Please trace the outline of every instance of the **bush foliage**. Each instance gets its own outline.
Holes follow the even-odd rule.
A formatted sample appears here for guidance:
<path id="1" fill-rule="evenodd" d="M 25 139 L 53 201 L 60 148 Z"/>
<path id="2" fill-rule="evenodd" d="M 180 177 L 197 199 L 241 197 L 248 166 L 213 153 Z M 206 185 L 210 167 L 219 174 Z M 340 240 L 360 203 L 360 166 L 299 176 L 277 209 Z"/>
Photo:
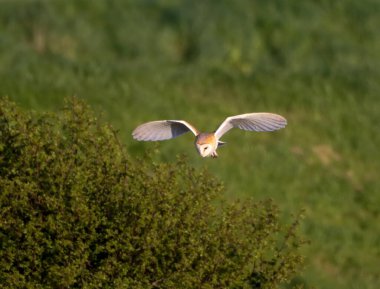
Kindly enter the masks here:
<path id="1" fill-rule="evenodd" d="M 270 201 L 254 202 L 249 200 L 232 202 L 220 201 L 222 185 L 208 173 L 188 166 L 182 157 L 173 163 L 155 163 L 148 157 L 138 160 L 130 160 L 113 129 L 97 120 L 87 106 L 74 98 L 68 100 L 63 110 L 56 114 L 38 114 L 23 111 L 6 98 L 0 101 L 0 287 L 5 288 L 275 288 L 288 281 L 297 273 L 302 263 L 302 257 L 298 250 L 303 241 L 296 233 L 299 217 L 291 225 L 280 224 L 278 208 Z"/>

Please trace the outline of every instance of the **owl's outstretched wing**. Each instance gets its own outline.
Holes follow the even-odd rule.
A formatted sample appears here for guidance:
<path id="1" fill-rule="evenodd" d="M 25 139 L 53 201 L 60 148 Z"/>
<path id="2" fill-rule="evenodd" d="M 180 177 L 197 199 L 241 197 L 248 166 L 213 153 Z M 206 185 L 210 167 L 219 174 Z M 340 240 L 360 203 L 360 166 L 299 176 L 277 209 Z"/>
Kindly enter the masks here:
<path id="1" fill-rule="evenodd" d="M 154 121 L 142 124 L 135 129 L 132 134 L 133 138 L 140 141 L 159 141 L 171 139 L 179 136 L 190 131 L 195 135 L 197 135 L 200 133 L 194 127 L 187 122 L 182 120 L 162 120 L 158 121 Z"/>
<path id="2" fill-rule="evenodd" d="M 288 121 L 283 117 L 277 114 L 269 113 L 263 113 L 250 113 L 228 117 L 218 128 L 215 132 L 216 139 L 218 139 L 232 128 L 238 128 L 243 130 L 252 131 L 271 131 L 278 130 L 285 127 Z"/>

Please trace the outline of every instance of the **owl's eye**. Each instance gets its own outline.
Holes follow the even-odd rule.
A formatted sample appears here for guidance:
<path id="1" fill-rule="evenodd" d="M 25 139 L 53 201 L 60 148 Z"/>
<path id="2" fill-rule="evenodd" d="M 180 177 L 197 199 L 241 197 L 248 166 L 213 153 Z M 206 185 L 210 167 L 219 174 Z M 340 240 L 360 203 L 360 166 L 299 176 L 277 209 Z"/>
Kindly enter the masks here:
<path id="1" fill-rule="evenodd" d="M 206 151 L 208 147 L 206 147 L 202 150 Z"/>

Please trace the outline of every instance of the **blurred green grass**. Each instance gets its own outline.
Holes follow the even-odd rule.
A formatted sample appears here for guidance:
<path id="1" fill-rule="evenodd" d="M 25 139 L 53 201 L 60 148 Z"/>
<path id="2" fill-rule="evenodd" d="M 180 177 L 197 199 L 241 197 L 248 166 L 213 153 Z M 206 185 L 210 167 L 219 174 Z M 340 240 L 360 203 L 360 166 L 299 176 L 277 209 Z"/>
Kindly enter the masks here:
<path id="1" fill-rule="evenodd" d="M 229 144 L 219 150 L 220 159 L 201 159 L 196 153 L 190 135 L 158 144 L 158 160 L 172 161 L 177 153 L 185 153 L 196 168 L 207 167 L 225 183 L 226 193 L 231 198 L 252 196 L 260 199 L 270 197 L 277 201 L 287 216 L 305 207 L 307 216 L 302 229 L 312 244 L 304 250 L 309 260 L 305 274 L 295 281 L 317 288 L 380 288 L 380 242 L 380 184 L 378 175 L 380 170 L 380 97 L 380 2 L 376 0 L 306 1 L 282 0 L 196 1 L 162 0 L 127 1 L 117 0 L 73 1 L 0 0 L 0 96 L 7 95 L 25 107 L 40 110 L 56 110 L 62 105 L 64 97 L 74 94 L 86 100 L 118 129 L 131 154 L 136 156 L 153 147 L 153 143 L 139 143 L 132 140 L 130 134 L 135 126 L 146 121 L 160 119 L 186 119 L 202 130 L 214 130 L 226 116 L 247 112 L 268 111 L 286 115 L 289 125 L 285 130 L 264 134 L 232 131 L 223 138 Z"/>

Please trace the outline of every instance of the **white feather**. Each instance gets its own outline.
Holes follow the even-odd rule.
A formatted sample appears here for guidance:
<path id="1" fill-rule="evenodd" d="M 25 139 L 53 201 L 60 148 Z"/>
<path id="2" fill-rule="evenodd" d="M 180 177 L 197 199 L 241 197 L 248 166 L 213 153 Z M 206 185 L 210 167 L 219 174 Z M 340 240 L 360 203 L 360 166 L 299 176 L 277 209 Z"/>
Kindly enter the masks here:
<path id="1" fill-rule="evenodd" d="M 187 122 L 182 120 L 161 120 L 159 121 L 155 121 L 149 122 L 142 124 L 135 129 L 132 134 L 133 138 L 140 141 L 159 141 L 171 139 L 179 136 L 190 131 L 196 136 L 199 132 L 191 125 Z"/>
<path id="2" fill-rule="evenodd" d="M 229 117 L 219 126 L 215 132 L 216 139 L 218 139 L 232 128 L 238 128 L 243 130 L 252 131 L 271 131 L 278 130 L 285 127 L 288 124 L 285 118 L 277 114 L 269 113 L 248 113 L 246 114 L 238 115 Z"/>

